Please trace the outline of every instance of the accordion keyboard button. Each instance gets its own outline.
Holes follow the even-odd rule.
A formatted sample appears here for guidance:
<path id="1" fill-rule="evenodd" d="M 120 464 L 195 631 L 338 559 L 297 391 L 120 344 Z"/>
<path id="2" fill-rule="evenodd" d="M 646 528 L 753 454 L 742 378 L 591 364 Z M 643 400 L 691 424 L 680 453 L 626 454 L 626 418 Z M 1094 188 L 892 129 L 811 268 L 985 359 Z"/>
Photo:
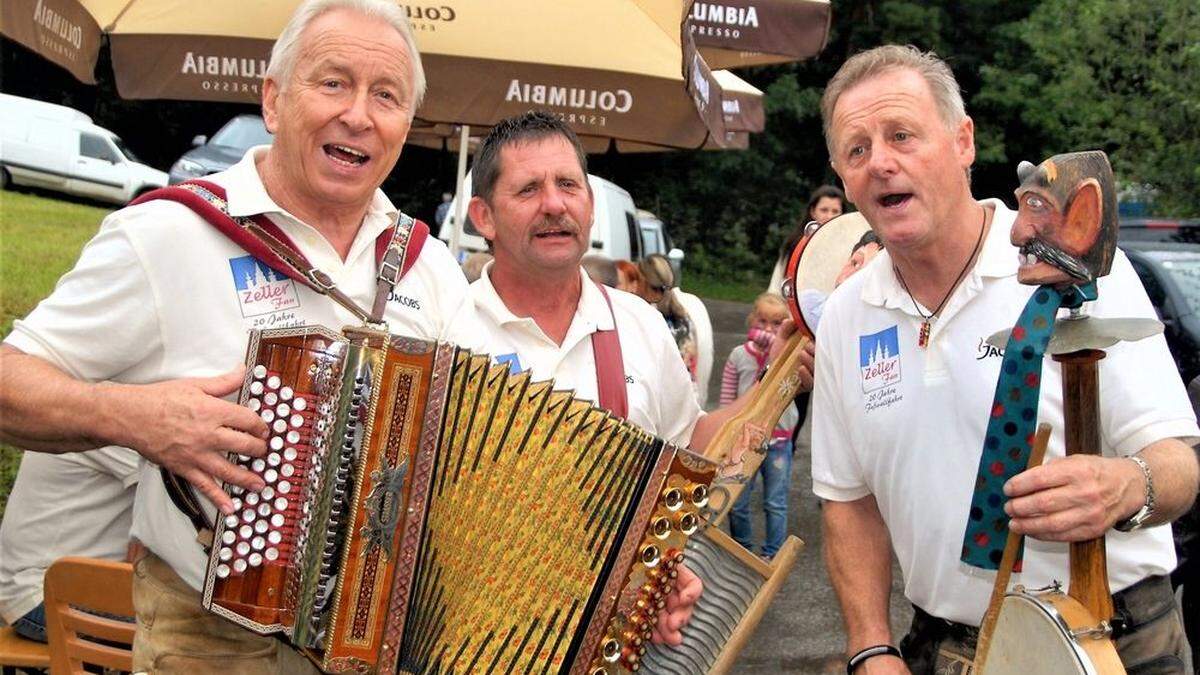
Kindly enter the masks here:
<path id="1" fill-rule="evenodd" d="M 244 524 L 239 528 L 238 532 L 239 536 L 243 539 L 249 539 L 253 534 L 253 530 L 252 526 L 248 524 Z"/>
<path id="2" fill-rule="evenodd" d="M 265 422 L 269 424 L 273 422 L 275 418 L 275 414 L 273 410 L 269 408 L 266 408 L 261 411 L 260 416 L 263 420 Z"/>
<path id="3" fill-rule="evenodd" d="M 282 534 L 277 531 L 272 531 L 266 534 L 267 540 L 270 544 L 277 545 L 281 543 L 282 539 Z M 272 524 L 279 528 L 283 523 L 283 517 L 277 513 L 275 516 L 272 516 Z M 274 522 L 276 518 L 280 519 L 278 523 Z"/>
<path id="4" fill-rule="evenodd" d="M 259 519 L 261 520 L 256 520 L 253 526 L 254 532 L 260 535 L 265 534 L 269 528 L 268 521 Z"/>
<path id="5" fill-rule="evenodd" d="M 260 494 L 263 499 L 268 500 L 273 499 L 275 495 L 275 489 L 269 485 L 264 487 Z"/>
<path id="6" fill-rule="evenodd" d="M 263 402 L 265 406 L 274 407 L 278 402 L 278 396 L 275 392 L 269 391 L 263 397 Z"/>
<path id="7" fill-rule="evenodd" d="M 216 569 L 216 573 L 219 578 L 227 578 L 230 573 L 230 569 L 228 565 L 224 564 L 219 564 Z"/>
<path id="8" fill-rule="evenodd" d="M 259 412 L 261 408 L 261 401 L 256 398 L 250 398 L 245 404 L 248 409 L 255 412 Z"/>
<path id="9" fill-rule="evenodd" d="M 307 407 L 307 400 L 302 397 L 296 397 L 292 405 L 294 410 L 299 411 L 304 411 Z"/>
<path id="10" fill-rule="evenodd" d="M 248 562 L 251 567 L 257 567 L 261 565 L 263 560 L 262 555 L 256 552 L 249 555 Z"/>
<path id="11" fill-rule="evenodd" d="M 264 502 L 259 505 L 257 511 L 259 516 L 264 517 L 268 517 L 271 513 L 271 506 L 268 502 Z"/>
<path id="12" fill-rule="evenodd" d="M 267 387 L 272 390 L 278 390 L 282 383 L 280 377 L 276 375 L 272 375 L 266 379 Z"/>
<path id="13" fill-rule="evenodd" d="M 233 554 L 232 549 L 226 546 L 220 548 L 218 556 L 221 562 L 228 562 L 232 558 Z"/>
<path id="14" fill-rule="evenodd" d="M 246 541 L 241 541 L 236 544 L 236 551 L 239 556 L 244 556 L 248 554 L 250 550 L 250 544 Z"/>
<path id="15" fill-rule="evenodd" d="M 254 472 L 258 474 L 262 474 L 266 467 L 265 459 L 257 458 L 252 461 L 251 468 Z"/>
<path id="16" fill-rule="evenodd" d="M 278 482 L 277 489 L 280 494 L 288 494 L 291 490 L 291 483 L 285 480 Z M 290 465 L 284 465 L 287 466 L 292 466 Z"/>
<path id="17" fill-rule="evenodd" d="M 270 547 L 265 550 L 263 554 L 264 558 L 268 561 L 274 561 L 278 559 L 279 555 L 279 550 L 273 547 Z"/>
<path id="18" fill-rule="evenodd" d="M 277 417 L 273 424 L 272 429 L 276 434 L 283 434 L 288 428 L 288 421 L 283 417 Z M 275 438 L 279 438 L 277 435 Z"/>
<path id="19" fill-rule="evenodd" d="M 275 411 L 278 417 L 286 419 L 291 413 L 291 407 L 286 403 L 279 403 L 276 407 Z"/>
<path id="20" fill-rule="evenodd" d="M 279 473 L 285 477 L 290 477 L 294 475 L 295 471 L 294 465 L 290 464 L 284 464 L 280 469 Z"/>
<path id="21" fill-rule="evenodd" d="M 293 447 L 286 447 L 283 452 L 283 459 L 287 460 L 288 462 L 292 462 L 296 460 L 298 456 L 298 451 Z"/>
<path id="22" fill-rule="evenodd" d="M 256 492 L 252 492 L 246 495 L 245 504 L 252 507 L 257 505 L 260 499 L 260 495 Z M 263 468 L 259 467 L 261 468 L 256 468 L 256 471 L 261 472 Z M 261 461 L 260 459 L 255 461 Z"/>
<path id="23" fill-rule="evenodd" d="M 279 473 L 274 469 L 267 469 L 263 474 L 264 480 L 269 483 L 274 483 L 278 479 Z"/>
<path id="24" fill-rule="evenodd" d="M 259 396 L 263 393 L 264 389 L 263 383 L 260 381 L 255 381 L 251 383 L 249 390 L 251 394 L 255 396 Z"/>
<path id="25" fill-rule="evenodd" d="M 253 369 L 253 377 L 258 380 L 260 380 L 266 377 L 268 371 L 265 365 L 257 364 Z"/>
<path id="26" fill-rule="evenodd" d="M 298 428 L 302 426 L 304 421 L 303 417 L 299 414 L 293 414 L 290 419 L 290 423 L 293 428 Z M 294 433 L 296 437 L 296 440 L 291 442 L 298 442 L 299 438 L 299 433 L 293 430 L 288 435 L 289 441 Z"/>
<path id="27" fill-rule="evenodd" d="M 247 565 L 246 560 L 240 558 L 233 561 L 232 567 L 235 573 L 242 573 L 246 571 Z"/>
<path id="28" fill-rule="evenodd" d="M 224 544 L 231 545 L 236 541 L 237 537 L 236 533 L 232 530 L 225 530 L 222 535 L 222 541 Z"/>
<path id="29" fill-rule="evenodd" d="M 248 508 L 241 512 L 243 513 L 241 515 L 243 521 L 248 524 L 252 522 L 255 517 L 254 511 L 252 508 Z"/>
<path id="30" fill-rule="evenodd" d="M 261 551 L 265 548 L 266 540 L 261 536 L 255 536 L 251 541 L 251 548 L 255 551 Z"/>
<path id="31" fill-rule="evenodd" d="M 225 527 L 236 527 L 239 521 L 237 515 L 232 514 L 225 517 L 224 521 Z"/>
<path id="32" fill-rule="evenodd" d="M 274 506 L 277 511 L 281 511 L 286 510 L 288 503 L 287 499 L 283 497 L 277 497 L 274 502 Z"/>
<path id="33" fill-rule="evenodd" d="M 266 462 L 268 466 L 273 467 L 278 467 L 282 461 L 282 455 L 278 452 L 273 452 L 266 457 Z M 279 448 L 278 450 L 283 448 Z"/>
<path id="34" fill-rule="evenodd" d="M 294 394 L 293 389 L 287 386 L 283 386 L 280 390 L 279 395 L 281 400 L 286 401 L 291 400 Z"/>
<path id="35" fill-rule="evenodd" d="M 270 438 L 268 444 L 270 449 L 277 451 L 281 450 L 284 446 L 284 439 L 280 436 L 274 436 Z M 276 421 L 277 426 L 281 421 Z"/>

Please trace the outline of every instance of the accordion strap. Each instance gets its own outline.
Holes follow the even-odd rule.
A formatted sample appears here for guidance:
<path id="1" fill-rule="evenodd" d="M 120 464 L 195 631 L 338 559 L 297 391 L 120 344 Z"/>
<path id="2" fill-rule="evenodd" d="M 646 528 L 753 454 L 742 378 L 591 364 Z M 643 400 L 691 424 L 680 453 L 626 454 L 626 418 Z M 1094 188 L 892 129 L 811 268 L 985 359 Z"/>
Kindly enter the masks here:
<path id="1" fill-rule="evenodd" d="M 338 289 L 327 274 L 310 264 L 287 235 L 263 214 L 237 218 L 229 213 L 225 189 L 209 181 L 193 180 L 149 192 L 129 203 L 133 205 L 156 199 L 166 199 L 186 206 L 255 257 L 294 280 L 336 301 L 361 320 L 377 325 L 382 324 L 388 297 L 395 284 L 409 271 L 418 258 L 429 233 L 428 225 L 399 213 L 396 223 L 380 234 L 375 243 L 378 280 L 372 311 L 368 313 Z M 166 492 L 173 503 L 196 527 L 198 540 L 207 550 L 212 546 L 213 524 L 209 523 L 191 486 L 185 481 L 165 468 L 159 467 Z"/>
<path id="2" fill-rule="evenodd" d="M 208 181 L 193 180 L 147 193 L 130 203 L 137 204 L 156 199 L 175 201 L 188 207 L 245 250 L 268 265 L 317 292 L 326 295 L 349 311 L 361 321 L 381 326 L 388 297 L 393 287 L 415 263 L 428 235 L 428 226 L 403 214 L 398 214 L 396 223 L 380 234 L 375 243 L 378 281 L 372 312 L 368 312 L 341 291 L 327 274 L 310 263 L 286 234 L 265 215 L 233 216 L 229 213 L 225 190 L 220 186 Z"/>
<path id="3" fill-rule="evenodd" d="M 596 284 L 604 298 L 613 317 L 613 328 L 609 330 L 598 330 L 592 333 L 591 338 L 597 376 L 599 406 L 608 410 L 621 419 L 627 418 L 628 406 L 625 374 L 615 315 L 611 300 L 604 285 Z"/>

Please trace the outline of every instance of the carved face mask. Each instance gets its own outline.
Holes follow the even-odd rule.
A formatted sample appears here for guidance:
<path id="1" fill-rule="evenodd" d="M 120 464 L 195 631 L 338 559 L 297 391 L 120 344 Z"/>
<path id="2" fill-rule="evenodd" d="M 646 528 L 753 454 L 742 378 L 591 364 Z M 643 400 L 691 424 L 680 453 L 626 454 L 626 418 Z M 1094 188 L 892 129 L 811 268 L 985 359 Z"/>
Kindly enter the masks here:
<path id="1" fill-rule="evenodd" d="M 1113 174 L 1105 153 L 1097 150 L 1052 156 L 1036 167 L 1028 162 L 1021 162 L 1018 168 L 1020 185 L 1016 191 L 1018 214 L 1011 233 L 1011 243 L 1020 247 L 1018 279 L 1021 283 L 1035 285 L 1059 285 L 1087 283 L 1109 273 L 1117 239 L 1117 209 Z"/>

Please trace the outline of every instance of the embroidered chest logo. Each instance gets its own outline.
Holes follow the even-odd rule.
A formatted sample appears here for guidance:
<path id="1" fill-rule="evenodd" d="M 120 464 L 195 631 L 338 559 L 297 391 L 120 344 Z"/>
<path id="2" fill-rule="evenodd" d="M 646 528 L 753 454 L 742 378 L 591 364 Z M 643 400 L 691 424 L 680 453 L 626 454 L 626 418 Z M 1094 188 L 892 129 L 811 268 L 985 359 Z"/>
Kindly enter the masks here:
<path id="1" fill-rule="evenodd" d="M 899 383 L 901 379 L 900 354 L 896 325 L 879 332 L 859 337 L 860 357 L 860 369 L 863 391 L 869 393 Z"/>
<path id="2" fill-rule="evenodd" d="M 247 318 L 294 308 L 300 305 L 295 282 L 252 256 L 230 258 L 229 262 L 243 317 Z"/>

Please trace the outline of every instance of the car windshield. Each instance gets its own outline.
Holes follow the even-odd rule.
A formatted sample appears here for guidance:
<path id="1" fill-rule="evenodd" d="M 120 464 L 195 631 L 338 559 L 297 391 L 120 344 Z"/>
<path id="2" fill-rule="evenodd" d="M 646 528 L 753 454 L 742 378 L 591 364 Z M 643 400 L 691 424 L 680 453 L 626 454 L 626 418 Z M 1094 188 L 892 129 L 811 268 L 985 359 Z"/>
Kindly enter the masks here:
<path id="1" fill-rule="evenodd" d="M 225 125 L 215 134 L 210 143 L 216 145 L 228 147 L 243 151 L 257 145 L 272 144 L 273 136 L 267 131 L 261 118 L 256 116 L 240 116 L 233 119 Z"/>
<path id="2" fill-rule="evenodd" d="M 123 140 L 118 137 L 114 136 L 111 138 L 119 150 L 130 162 L 141 163 L 141 161 L 126 145 Z"/>
<path id="3" fill-rule="evenodd" d="M 1200 252 L 1184 251 L 1155 251 L 1147 253 L 1157 260 L 1163 269 L 1167 271 L 1181 289 L 1188 306 L 1192 312 L 1200 313 Z"/>

